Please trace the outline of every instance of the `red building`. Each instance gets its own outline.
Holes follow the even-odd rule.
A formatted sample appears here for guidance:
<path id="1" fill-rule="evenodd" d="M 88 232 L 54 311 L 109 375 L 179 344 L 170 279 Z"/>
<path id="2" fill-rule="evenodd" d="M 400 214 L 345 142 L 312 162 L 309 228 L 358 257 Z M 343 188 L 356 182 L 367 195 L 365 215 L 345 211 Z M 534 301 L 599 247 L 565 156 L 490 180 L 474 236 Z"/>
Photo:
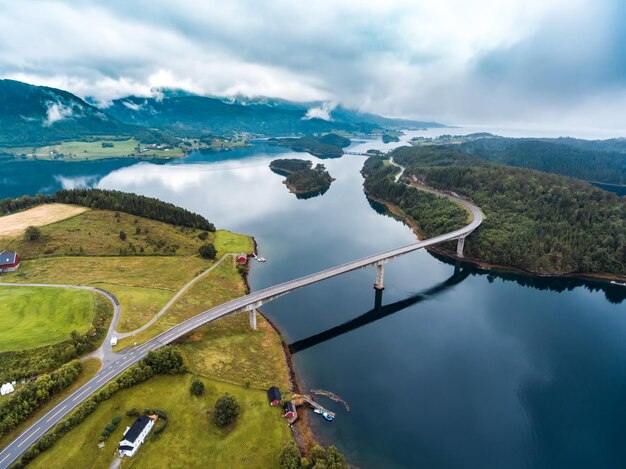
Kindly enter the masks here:
<path id="1" fill-rule="evenodd" d="M 279 388 L 275 386 L 270 387 L 267 391 L 268 400 L 271 406 L 274 406 L 280 404 L 282 397 L 280 393 Z"/>
<path id="2" fill-rule="evenodd" d="M 247 255 L 243 254 L 239 254 L 236 259 L 239 264 L 245 264 L 247 261 Z"/>
<path id="3" fill-rule="evenodd" d="M 2 251 L 0 254 L 0 273 L 16 271 L 19 266 L 20 262 L 19 255 L 15 252 L 6 251 Z"/>

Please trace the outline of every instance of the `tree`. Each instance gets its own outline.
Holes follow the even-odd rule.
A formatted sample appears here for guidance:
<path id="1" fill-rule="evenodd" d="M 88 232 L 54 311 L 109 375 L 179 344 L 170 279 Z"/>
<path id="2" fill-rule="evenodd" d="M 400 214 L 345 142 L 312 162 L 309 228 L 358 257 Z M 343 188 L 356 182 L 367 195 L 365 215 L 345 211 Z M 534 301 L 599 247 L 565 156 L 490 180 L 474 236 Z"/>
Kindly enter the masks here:
<path id="1" fill-rule="evenodd" d="M 333 446 L 325 449 L 317 444 L 310 452 L 307 458 L 303 458 L 302 463 L 302 467 L 306 469 L 348 469 L 348 465 L 343 455 Z"/>
<path id="2" fill-rule="evenodd" d="M 213 420 L 216 425 L 220 427 L 224 427 L 234 422 L 237 417 L 240 413 L 240 407 L 235 398 L 227 393 L 218 399 L 215 405 L 213 415 Z"/>
<path id="3" fill-rule="evenodd" d="M 205 390 L 205 386 L 203 382 L 198 379 L 194 379 L 191 384 L 190 389 L 190 393 L 195 396 L 199 396 L 203 395 Z"/>
<path id="4" fill-rule="evenodd" d="M 199 253 L 202 258 L 214 260 L 216 257 L 216 250 L 213 244 L 211 243 L 206 243 L 199 248 Z"/>
<path id="5" fill-rule="evenodd" d="M 40 229 L 36 227 L 31 225 L 26 228 L 25 234 L 24 236 L 27 241 L 37 241 L 41 238 L 41 233 Z"/>
<path id="6" fill-rule="evenodd" d="M 279 465 L 280 469 L 301 469 L 301 455 L 294 442 L 290 442 L 290 443 L 283 447 L 280 453 L 279 458 Z"/>
<path id="7" fill-rule="evenodd" d="M 126 233 L 123 231 L 121 231 L 120 230 L 119 235 L 120 240 L 125 241 L 127 237 Z"/>
<path id="8" fill-rule="evenodd" d="M 198 238 L 203 241 L 204 241 L 208 238 L 208 234 L 210 234 L 206 231 L 202 231 L 202 232 L 198 234 Z"/>

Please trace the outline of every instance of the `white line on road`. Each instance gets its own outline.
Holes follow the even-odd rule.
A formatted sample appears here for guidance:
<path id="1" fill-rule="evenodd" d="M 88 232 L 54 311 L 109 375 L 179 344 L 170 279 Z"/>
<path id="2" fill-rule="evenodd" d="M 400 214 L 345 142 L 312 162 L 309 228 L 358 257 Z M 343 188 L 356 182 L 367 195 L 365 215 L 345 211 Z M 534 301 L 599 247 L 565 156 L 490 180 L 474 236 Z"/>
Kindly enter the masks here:
<path id="1" fill-rule="evenodd" d="M 81 393 L 74 397 L 73 402 L 77 400 L 79 398 L 84 394 L 87 392 L 91 391 L 91 389 L 89 388 L 85 389 L 81 392 Z"/>
<path id="2" fill-rule="evenodd" d="M 46 422 L 49 422 L 61 412 L 68 406 L 66 405 L 65 405 L 61 408 L 54 414 L 49 418 L 48 418 Z"/>
<path id="3" fill-rule="evenodd" d="M 24 439 L 20 444 L 19 442 L 18 447 L 20 447 L 26 443 L 33 435 L 39 431 L 40 427 L 39 426 L 35 428 L 28 436 L 24 437 Z"/>

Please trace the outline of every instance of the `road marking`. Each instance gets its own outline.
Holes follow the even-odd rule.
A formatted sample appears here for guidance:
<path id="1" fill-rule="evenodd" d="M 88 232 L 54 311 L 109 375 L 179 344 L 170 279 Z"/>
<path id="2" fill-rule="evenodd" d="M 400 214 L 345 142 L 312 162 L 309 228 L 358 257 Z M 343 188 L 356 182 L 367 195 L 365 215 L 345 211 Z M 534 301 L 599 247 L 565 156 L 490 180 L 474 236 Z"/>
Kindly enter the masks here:
<path id="1" fill-rule="evenodd" d="M 49 418 L 48 419 L 46 422 L 49 422 L 67 407 L 67 405 L 65 405 L 61 408 L 54 414 Z"/>
<path id="2" fill-rule="evenodd" d="M 84 390 L 79 394 L 75 397 L 74 398 L 72 401 L 74 402 L 75 401 L 79 398 L 84 394 L 87 392 L 88 392 L 91 390 L 88 388 Z"/>
<path id="3" fill-rule="evenodd" d="M 8 454 L 3 458 L 0 461 L 0 463 L 4 462 L 10 455 L 10 453 L 6 453 Z"/>
<path id="4" fill-rule="evenodd" d="M 18 447 L 20 447 L 26 443 L 34 434 L 40 430 L 40 427 L 36 427 L 30 434 L 31 435 L 26 436 L 22 442 L 18 444 Z"/>

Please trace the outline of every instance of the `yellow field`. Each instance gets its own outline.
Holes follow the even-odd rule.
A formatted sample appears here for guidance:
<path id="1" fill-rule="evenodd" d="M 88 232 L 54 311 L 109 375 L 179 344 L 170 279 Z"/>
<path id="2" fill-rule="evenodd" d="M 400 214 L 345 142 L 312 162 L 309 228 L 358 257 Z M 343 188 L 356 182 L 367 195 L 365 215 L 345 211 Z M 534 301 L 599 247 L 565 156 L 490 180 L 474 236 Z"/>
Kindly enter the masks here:
<path id="1" fill-rule="evenodd" d="M 22 234 L 28 226 L 41 226 L 46 225 L 70 218 L 89 210 L 88 208 L 64 204 L 45 204 L 17 213 L 0 217 L 0 236 L 16 236 Z"/>

